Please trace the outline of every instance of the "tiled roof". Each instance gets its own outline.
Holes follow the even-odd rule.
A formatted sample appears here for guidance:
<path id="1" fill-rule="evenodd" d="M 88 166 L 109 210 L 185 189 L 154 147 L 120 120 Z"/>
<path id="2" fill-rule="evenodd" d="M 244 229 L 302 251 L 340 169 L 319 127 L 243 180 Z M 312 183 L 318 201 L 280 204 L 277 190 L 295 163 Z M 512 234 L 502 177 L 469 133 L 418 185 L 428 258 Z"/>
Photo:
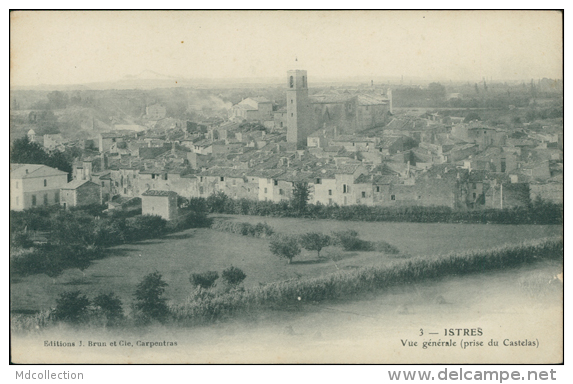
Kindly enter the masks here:
<path id="1" fill-rule="evenodd" d="M 177 193 L 172 191 L 154 190 L 148 190 L 141 195 L 144 196 L 175 196 L 178 194 Z"/>
<path id="2" fill-rule="evenodd" d="M 90 181 L 91 180 L 79 180 L 77 179 L 70 182 L 61 188 L 62 189 L 68 189 L 66 190 L 72 189 L 76 189 L 88 183 L 92 184 L 97 187 L 99 187 L 99 185 Z"/>
<path id="3" fill-rule="evenodd" d="M 10 163 L 10 178 L 15 179 L 31 178 L 40 177 L 44 177 L 62 175 L 67 175 L 67 173 L 51 167 L 41 164 L 26 164 Z"/>

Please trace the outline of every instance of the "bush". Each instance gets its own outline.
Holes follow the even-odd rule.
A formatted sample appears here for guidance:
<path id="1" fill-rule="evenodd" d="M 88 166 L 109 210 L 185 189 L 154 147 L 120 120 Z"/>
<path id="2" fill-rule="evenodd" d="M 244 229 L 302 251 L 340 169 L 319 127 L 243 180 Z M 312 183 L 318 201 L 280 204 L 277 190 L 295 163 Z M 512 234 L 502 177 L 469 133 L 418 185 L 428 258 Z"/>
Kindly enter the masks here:
<path id="1" fill-rule="evenodd" d="M 273 254 L 282 258 L 286 258 L 289 264 L 291 263 L 293 258 L 301 253 L 301 249 L 299 245 L 297 237 L 287 236 L 275 236 L 270 243 L 270 250 Z"/>
<path id="2" fill-rule="evenodd" d="M 333 232 L 332 234 L 335 239 L 335 244 L 339 245 L 346 251 L 372 251 L 374 248 L 372 243 L 358 238 L 358 233 L 353 230 L 345 230 L 347 231 Z"/>
<path id="3" fill-rule="evenodd" d="M 382 252 L 389 254 L 396 254 L 400 253 L 399 249 L 396 247 L 386 242 L 382 241 L 378 242 L 373 243 L 373 247 L 375 251 Z"/>
<path id="4" fill-rule="evenodd" d="M 160 216 L 152 215 L 142 215 L 126 219 L 126 226 L 127 238 L 135 241 L 158 237 L 164 235 L 167 221 Z"/>
<path id="5" fill-rule="evenodd" d="M 107 325 L 115 325 L 119 323 L 124 317 L 122 304 L 120 299 L 112 292 L 107 294 L 101 293 L 93 299 L 93 304 L 96 308 L 96 312 L 106 317 Z"/>
<path id="6" fill-rule="evenodd" d="M 138 317 L 141 322 L 147 323 L 154 319 L 162 322 L 165 320 L 168 314 L 168 308 L 166 304 L 166 299 L 162 296 L 164 292 L 165 288 L 168 284 L 162 280 L 162 275 L 156 271 L 145 276 L 141 282 L 137 286 L 135 294 L 135 309 L 139 311 Z"/>
<path id="7" fill-rule="evenodd" d="M 87 309 L 90 303 L 88 298 L 79 291 L 72 291 L 61 293 L 59 297 L 56 301 L 57 304 L 54 313 L 54 315 L 57 320 L 73 323 L 77 323 L 86 320 Z"/>
<path id="8" fill-rule="evenodd" d="M 239 222 L 223 220 L 217 220 L 211 225 L 211 229 L 226 232 L 248 236 L 261 238 L 273 236 L 274 232 L 273 228 L 266 223 L 258 223 L 253 226 L 252 224 L 244 222 Z"/>
<path id="9" fill-rule="evenodd" d="M 218 272 L 214 271 L 209 271 L 201 273 L 194 273 L 190 276 L 190 280 L 191 284 L 195 287 L 199 287 L 204 289 L 208 289 L 214 287 L 216 281 L 219 277 Z"/>
<path id="10" fill-rule="evenodd" d="M 240 269 L 233 266 L 231 266 L 223 271 L 222 274 L 222 279 L 231 287 L 235 287 L 242 283 L 245 278 L 246 278 L 246 274 Z"/>

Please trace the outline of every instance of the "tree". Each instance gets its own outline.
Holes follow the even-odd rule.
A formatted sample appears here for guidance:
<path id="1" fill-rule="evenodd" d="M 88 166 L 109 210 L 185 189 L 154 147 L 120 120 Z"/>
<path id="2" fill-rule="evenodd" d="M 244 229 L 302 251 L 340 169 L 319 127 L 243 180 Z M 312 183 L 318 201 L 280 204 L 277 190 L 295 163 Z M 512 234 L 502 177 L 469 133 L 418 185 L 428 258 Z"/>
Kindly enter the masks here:
<path id="1" fill-rule="evenodd" d="M 305 234 L 301 236 L 300 241 L 300 245 L 307 250 L 312 251 L 317 251 L 317 257 L 320 258 L 320 252 L 322 249 L 330 244 L 330 236 L 320 233 L 315 232 L 311 232 Z"/>
<path id="2" fill-rule="evenodd" d="M 112 292 L 107 294 L 101 293 L 93 299 L 93 304 L 100 313 L 106 317 L 108 325 L 114 325 L 123 319 L 123 309 L 121 300 Z"/>
<path id="3" fill-rule="evenodd" d="M 304 182 L 297 182 L 294 186 L 293 191 L 293 195 L 291 199 L 291 205 L 295 211 L 301 214 L 305 212 L 309 198 L 310 190 L 308 183 Z"/>
<path id="4" fill-rule="evenodd" d="M 469 112 L 467 116 L 465 117 L 464 122 L 464 123 L 468 123 L 475 120 L 481 121 L 481 119 L 479 115 L 475 112 Z"/>
<path id="5" fill-rule="evenodd" d="M 428 92 L 431 99 L 436 103 L 438 103 L 444 99 L 446 95 L 446 89 L 442 84 L 433 82 L 429 84 L 428 88 Z"/>
<path id="6" fill-rule="evenodd" d="M 60 170 L 68 173 L 68 181 L 71 180 L 72 172 L 72 167 L 71 163 L 65 154 L 57 151 L 49 155 L 38 143 L 30 142 L 27 136 L 21 138 L 14 141 L 11 146 L 10 151 L 10 162 L 14 163 L 33 164 L 43 164 Z"/>
<path id="7" fill-rule="evenodd" d="M 141 282 L 137 286 L 135 294 L 136 302 L 134 307 L 143 314 L 143 319 L 146 323 L 151 319 L 155 319 L 163 322 L 167 316 L 169 310 L 166 304 L 166 299 L 162 296 L 168 284 L 162 280 L 162 275 L 157 271 L 156 271 L 145 276 Z"/>
<path id="8" fill-rule="evenodd" d="M 231 266 L 223 271 L 222 274 L 222 279 L 231 287 L 235 287 L 242 283 L 246 277 L 246 274 L 240 269 L 233 266 Z"/>
<path id="9" fill-rule="evenodd" d="M 224 213 L 226 204 L 229 198 L 224 192 L 220 191 L 210 195 L 206 200 L 206 203 L 209 208 L 209 212 L 220 213 Z"/>
<path id="10" fill-rule="evenodd" d="M 190 281 L 192 285 L 196 287 L 200 287 L 204 289 L 208 289 L 214 287 L 216 281 L 219 277 L 218 272 L 214 271 L 209 271 L 202 273 L 193 273 L 190 277 Z"/>
<path id="11" fill-rule="evenodd" d="M 301 249 L 298 242 L 296 238 L 291 236 L 277 236 L 271 240 L 270 245 L 270 250 L 273 254 L 282 258 L 288 259 L 288 263 L 291 264 L 293 258 L 301 253 Z"/>
<path id="12" fill-rule="evenodd" d="M 89 305 L 89 299 L 79 291 L 70 291 L 61 293 L 58 299 L 56 299 L 55 317 L 59 320 L 65 321 L 73 323 L 77 323 L 83 320 Z"/>

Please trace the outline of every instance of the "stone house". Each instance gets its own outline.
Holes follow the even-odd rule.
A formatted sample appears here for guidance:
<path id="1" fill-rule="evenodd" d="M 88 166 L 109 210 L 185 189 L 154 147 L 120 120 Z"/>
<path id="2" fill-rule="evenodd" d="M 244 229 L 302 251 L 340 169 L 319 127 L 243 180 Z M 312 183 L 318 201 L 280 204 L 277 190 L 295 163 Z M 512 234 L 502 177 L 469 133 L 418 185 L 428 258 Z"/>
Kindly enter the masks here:
<path id="1" fill-rule="evenodd" d="M 101 186 L 98 184 L 89 180 L 76 179 L 61 188 L 60 199 L 60 204 L 65 208 L 93 204 L 100 204 L 102 201 L 102 193 Z"/>
<path id="2" fill-rule="evenodd" d="M 142 203 L 142 215 L 156 215 L 168 220 L 172 220 L 176 218 L 178 213 L 177 200 L 177 193 L 172 191 L 168 191 L 148 190 L 141 195 Z"/>

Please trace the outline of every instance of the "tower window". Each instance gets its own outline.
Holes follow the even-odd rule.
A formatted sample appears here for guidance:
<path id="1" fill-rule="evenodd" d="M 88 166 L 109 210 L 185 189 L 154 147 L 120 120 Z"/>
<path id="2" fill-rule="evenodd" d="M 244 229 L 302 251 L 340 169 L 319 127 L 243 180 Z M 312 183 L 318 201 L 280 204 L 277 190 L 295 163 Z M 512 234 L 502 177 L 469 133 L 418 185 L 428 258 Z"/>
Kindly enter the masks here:
<path id="1" fill-rule="evenodd" d="M 293 104 L 293 99 L 291 99 L 291 104 Z"/>
<path id="2" fill-rule="evenodd" d="M 47 181 L 48 180 L 44 179 L 44 187 L 48 186 L 47 185 Z"/>
<path id="3" fill-rule="evenodd" d="M 290 88 L 293 88 L 294 86 L 294 80 L 293 76 L 290 76 L 289 84 Z"/>

